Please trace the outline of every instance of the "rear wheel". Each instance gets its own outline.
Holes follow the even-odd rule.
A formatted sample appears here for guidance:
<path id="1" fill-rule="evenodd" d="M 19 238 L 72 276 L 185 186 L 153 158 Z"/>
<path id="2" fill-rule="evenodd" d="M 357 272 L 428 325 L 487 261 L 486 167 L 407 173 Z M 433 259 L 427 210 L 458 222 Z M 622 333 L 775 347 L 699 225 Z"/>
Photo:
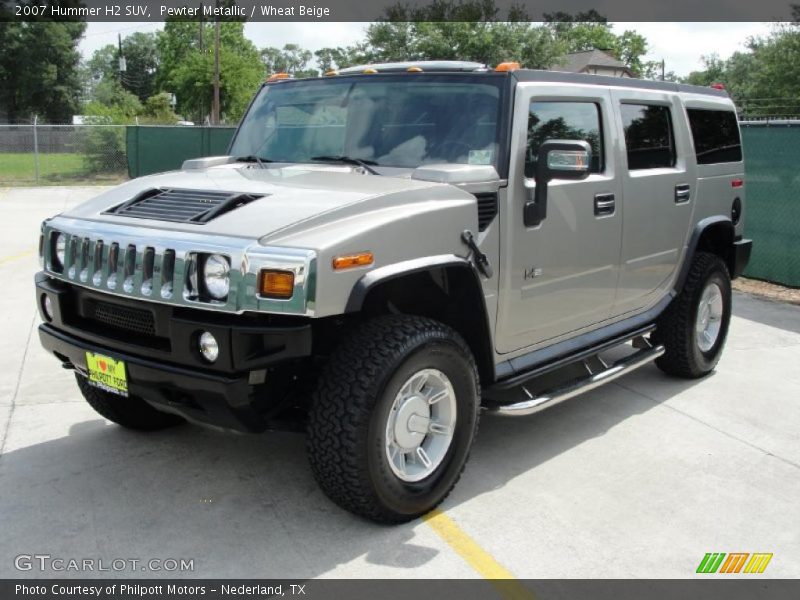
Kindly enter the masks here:
<path id="1" fill-rule="evenodd" d="M 90 384 L 84 376 L 76 373 L 76 379 L 81 393 L 92 408 L 102 416 L 111 421 L 126 428 L 147 431 L 153 431 L 184 423 L 184 419 L 176 415 L 165 413 L 157 410 L 140 398 L 133 396 L 125 397 L 102 390 Z"/>
<path id="2" fill-rule="evenodd" d="M 382 523 L 401 523 L 425 514 L 441 502 L 455 485 L 465 465 L 477 429 L 479 398 L 477 370 L 471 353 L 462 338 L 448 326 L 426 318 L 388 315 L 365 323 L 348 338 L 334 354 L 322 374 L 309 417 L 308 440 L 309 460 L 315 477 L 324 492 L 340 506 L 363 517 Z"/>
<path id="3" fill-rule="evenodd" d="M 730 278 L 725 264 L 717 255 L 701 252 L 695 256 L 683 288 L 659 320 L 652 340 L 665 345 L 665 354 L 655 362 L 666 373 L 687 378 L 699 378 L 711 372 L 719 361 L 726 340 L 731 314 L 731 289 Z"/>

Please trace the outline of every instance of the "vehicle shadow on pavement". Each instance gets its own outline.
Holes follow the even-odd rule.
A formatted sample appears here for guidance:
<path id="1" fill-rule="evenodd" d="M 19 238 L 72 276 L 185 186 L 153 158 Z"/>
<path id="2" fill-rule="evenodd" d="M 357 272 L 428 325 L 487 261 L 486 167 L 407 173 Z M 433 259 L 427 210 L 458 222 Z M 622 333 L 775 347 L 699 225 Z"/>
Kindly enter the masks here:
<path id="1" fill-rule="evenodd" d="M 353 516 L 334 505 L 319 491 L 307 466 L 303 435 L 273 432 L 261 435 L 239 435 L 190 425 L 150 434 L 127 431 L 95 417 L 88 406 L 77 405 L 87 419 L 70 427 L 68 436 L 9 451 L 0 458 L 0 512 L 4 520 L 0 577 L 42 576 L 35 572 L 24 573 L 14 570 L 13 559 L 19 553 L 42 553 L 69 558 L 129 559 L 172 558 L 194 559 L 194 571 L 181 573 L 124 571 L 116 576 L 147 577 L 267 577 L 364 576 L 363 562 L 368 563 L 370 577 L 397 576 L 397 569 L 414 570 L 438 558 L 441 543 L 431 543 L 433 533 L 420 521 L 397 527 L 378 526 Z M 666 378 L 650 365 L 646 377 L 663 378 L 657 401 L 613 384 L 524 419 L 483 416 L 478 438 L 462 480 L 442 507 L 446 510 L 500 488 L 522 474 L 528 474 L 555 457 L 597 437 L 696 383 Z M 532 485 L 518 501 L 535 503 L 538 495 L 549 491 Z M 463 572 L 438 571 L 439 576 L 463 576 Z M 76 577 L 86 574 L 62 572 L 46 575 Z M 111 573 L 95 573 L 91 576 L 115 576 Z"/>
<path id="2" fill-rule="evenodd" d="M 752 321 L 782 330 L 800 334 L 800 307 L 790 304 L 762 298 L 747 294 L 737 293 L 734 296 L 734 316 Z"/>

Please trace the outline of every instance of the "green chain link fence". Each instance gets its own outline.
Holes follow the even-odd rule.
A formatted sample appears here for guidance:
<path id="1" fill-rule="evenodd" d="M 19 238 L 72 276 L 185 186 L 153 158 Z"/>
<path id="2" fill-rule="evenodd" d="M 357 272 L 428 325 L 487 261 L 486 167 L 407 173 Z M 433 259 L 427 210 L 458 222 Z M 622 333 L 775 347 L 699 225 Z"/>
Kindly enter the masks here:
<path id="1" fill-rule="evenodd" d="M 743 275 L 795 287 L 800 287 L 800 123 L 780 125 L 742 125 L 742 140 L 745 157 L 746 185 L 745 236 L 754 240 L 751 260 Z"/>
<path id="2" fill-rule="evenodd" d="M 235 131 L 235 127 L 193 127 L 171 126 L 127 126 L 126 151 L 129 176 L 133 178 L 148 174 L 179 169 L 185 159 L 226 154 L 229 143 Z"/>

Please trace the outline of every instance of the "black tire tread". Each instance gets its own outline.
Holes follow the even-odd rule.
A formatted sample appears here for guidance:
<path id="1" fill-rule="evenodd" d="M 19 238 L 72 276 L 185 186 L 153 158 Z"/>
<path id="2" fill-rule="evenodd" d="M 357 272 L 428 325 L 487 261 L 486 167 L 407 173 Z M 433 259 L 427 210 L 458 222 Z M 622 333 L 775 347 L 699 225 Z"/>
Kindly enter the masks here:
<path id="1" fill-rule="evenodd" d="M 396 524 L 409 521 L 420 515 L 399 515 L 382 507 L 367 479 L 368 470 L 359 447 L 366 434 L 372 412 L 377 400 L 377 392 L 384 384 L 380 379 L 387 371 L 387 365 L 399 365 L 411 344 L 420 336 L 431 337 L 440 342 L 443 335 L 459 347 L 464 356 L 468 356 L 480 398 L 480 390 L 476 365 L 468 346 L 457 332 L 439 322 L 425 317 L 390 315 L 380 317 L 364 322 L 345 339 L 323 369 L 319 385 L 314 395 L 308 423 L 308 455 L 314 477 L 326 495 L 341 507 L 363 517 L 379 523 Z M 452 485 L 458 481 L 466 464 L 466 459 Z M 477 417 L 473 434 L 477 434 Z M 439 503 L 449 494 L 449 489 Z"/>
<path id="2" fill-rule="evenodd" d="M 698 290 L 704 286 L 708 274 L 713 270 L 719 268 L 727 274 L 727 267 L 719 256 L 705 252 L 698 252 L 695 256 L 681 291 L 670 304 L 659 319 L 653 340 L 665 346 L 665 353 L 656 360 L 656 365 L 664 372 L 670 375 L 692 379 L 704 376 L 708 372 L 699 368 L 692 356 L 694 340 L 692 335 L 696 310 L 695 303 Z"/>

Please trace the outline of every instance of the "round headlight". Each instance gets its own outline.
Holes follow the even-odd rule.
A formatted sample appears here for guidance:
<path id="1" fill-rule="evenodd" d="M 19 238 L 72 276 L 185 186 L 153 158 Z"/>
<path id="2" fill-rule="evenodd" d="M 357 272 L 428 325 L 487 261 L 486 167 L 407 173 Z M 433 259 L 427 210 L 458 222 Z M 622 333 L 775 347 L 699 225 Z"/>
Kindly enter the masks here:
<path id="1" fill-rule="evenodd" d="M 55 256 L 58 262 L 60 267 L 63 267 L 65 263 L 66 249 L 66 236 L 61 233 L 57 233 L 55 240 Z"/>
<path id="2" fill-rule="evenodd" d="M 203 271 L 203 281 L 206 290 L 211 297 L 218 300 L 222 300 L 226 298 L 230 289 L 230 266 L 226 257 L 214 254 L 207 257 L 204 264 Z"/>
<path id="3" fill-rule="evenodd" d="M 200 354 L 209 362 L 213 362 L 219 357 L 219 348 L 218 343 L 214 336 L 209 332 L 203 332 L 200 336 L 198 342 Z"/>

